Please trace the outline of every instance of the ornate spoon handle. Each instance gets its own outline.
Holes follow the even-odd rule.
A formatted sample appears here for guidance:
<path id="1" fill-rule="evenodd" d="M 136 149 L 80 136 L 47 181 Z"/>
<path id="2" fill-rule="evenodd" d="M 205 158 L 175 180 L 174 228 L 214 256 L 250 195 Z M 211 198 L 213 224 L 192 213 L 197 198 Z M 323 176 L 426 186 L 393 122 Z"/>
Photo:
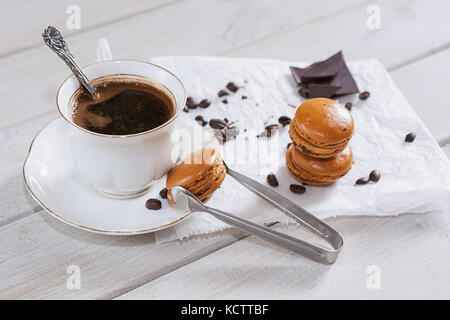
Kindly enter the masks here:
<path id="1" fill-rule="evenodd" d="M 95 97 L 96 90 L 95 86 L 91 83 L 80 67 L 76 62 L 60 32 L 56 28 L 52 26 L 48 26 L 44 31 L 42 35 L 45 43 L 51 49 L 69 66 L 73 73 L 77 78 L 82 86 L 87 90 L 92 97 Z"/>

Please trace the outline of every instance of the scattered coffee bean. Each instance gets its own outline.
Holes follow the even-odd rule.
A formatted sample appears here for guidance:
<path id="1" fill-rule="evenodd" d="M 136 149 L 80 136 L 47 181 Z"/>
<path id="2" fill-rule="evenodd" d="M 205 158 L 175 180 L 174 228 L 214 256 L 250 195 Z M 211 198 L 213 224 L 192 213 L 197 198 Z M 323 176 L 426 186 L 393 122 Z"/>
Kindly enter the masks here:
<path id="1" fill-rule="evenodd" d="M 219 130 L 223 129 L 227 127 L 227 123 L 223 120 L 219 119 L 211 119 L 209 122 L 210 127 L 214 129 L 219 129 Z"/>
<path id="2" fill-rule="evenodd" d="M 195 117 L 195 119 L 201 126 L 205 126 L 208 122 L 204 120 L 203 116 L 199 115 Z"/>
<path id="3" fill-rule="evenodd" d="M 286 116 L 281 116 L 280 118 L 279 116 L 279 120 L 278 118 L 279 123 L 283 125 L 283 127 L 290 124 L 291 120 L 292 119 Z"/>
<path id="4" fill-rule="evenodd" d="M 296 184 L 291 184 L 290 187 L 291 192 L 298 194 L 301 194 L 305 193 L 306 189 L 304 186 Z"/>
<path id="5" fill-rule="evenodd" d="M 365 92 L 360 93 L 359 97 L 361 100 L 365 100 L 369 98 L 370 94 L 368 91 L 363 91 Z"/>
<path id="6" fill-rule="evenodd" d="M 243 100 L 248 99 L 248 97 L 244 95 L 240 98 Z"/>
<path id="7" fill-rule="evenodd" d="M 198 107 L 198 105 L 195 101 L 194 98 L 190 97 L 188 97 L 186 101 L 186 106 L 190 109 L 194 109 Z"/>
<path id="8" fill-rule="evenodd" d="M 271 174 L 267 175 L 267 181 L 270 186 L 275 187 L 279 185 L 278 181 L 276 177 L 272 172 Z"/>
<path id="9" fill-rule="evenodd" d="M 225 90 L 223 89 L 218 92 L 218 97 L 220 97 L 225 96 L 230 94 Z"/>
<path id="10" fill-rule="evenodd" d="M 157 210 L 161 209 L 161 201 L 155 198 L 151 198 L 146 201 L 146 208 L 150 210 Z"/>
<path id="11" fill-rule="evenodd" d="M 369 180 L 374 182 L 378 182 L 380 179 L 381 175 L 377 170 L 373 170 L 373 172 L 372 170 L 369 176 Z"/>
<path id="12" fill-rule="evenodd" d="M 227 98 L 226 100 L 225 98 L 222 102 L 222 103 L 227 104 L 228 104 Z"/>
<path id="13" fill-rule="evenodd" d="M 345 104 L 345 108 L 349 110 L 350 112 L 352 108 L 352 102 L 348 102 Z"/>
<path id="14" fill-rule="evenodd" d="M 226 86 L 227 89 L 233 92 L 237 92 L 239 88 L 236 84 L 233 83 L 235 82 L 229 82 Z"/>
<path id="15" fill-rule="evenodd" d="M 289 148 L 292 144 L 292 142 L 290 142 L 289 144 L 288 142 L 286 149 L 290 149 Z"/>
<path id="16" fill-rule="evenodd" d="M 187 113 L 188 111 L 189 113 L 189 108 L 186 106 L 184 106 L 183 111 Z"/>
<path id="17" fill-rule="evenodd" d="M 364 178 L 359 178 L 355 183 L 355 185 L 360 185 L 367 184 L 369 182 L 369 178 L 363 177 Z"/>
<path id="18" fill-rule="evenodd" d="M 300 96 L 302 96 L 304 98 L 309 98 L 309 93 L 308 89 L 301 87 L 303 88 L 300 88 L 298 92 L 299 92 Z"/>
<path id="19" fill-rule="evenodd" d="M 167 195 L 168 191 L 167 188 L 163 188 L 159 193 L 160 197 L 164 199 L 167 199 Z"/>
<path id="20" fill-rule="evenodd" d="M 227 123 L 229 123 L 229 120 L 226 118 L 224 118 L 224 121 Z"/>
<path id="21" fill-rule="evenodd" d="M 409 143 L 414 141 L 416 137 L 416 134 L 412 132 L 410 133 L 408 133 L 405 138 L 405 142 L 409 142 Z"/>
<path id="22" fill-rule="evenodd" d="M 210 106 L 211 102 L 209 100 L 205 99 L 204 99 L 197 105 L 201 108 L 206 108 Z"/>

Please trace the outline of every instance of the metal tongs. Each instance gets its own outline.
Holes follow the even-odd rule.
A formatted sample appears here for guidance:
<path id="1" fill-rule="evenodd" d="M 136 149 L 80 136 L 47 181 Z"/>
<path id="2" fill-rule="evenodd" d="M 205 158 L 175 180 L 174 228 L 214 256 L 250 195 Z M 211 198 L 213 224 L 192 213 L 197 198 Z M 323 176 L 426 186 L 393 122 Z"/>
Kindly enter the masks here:
<path id="1" fill-rule="evenodd" d="M 238 217 L 224 211 L 209 207 L 205 205 L 189 191 L 181 187 L 177 186 L 171 189 L 172 196 L 178 207 L 191 210 L 191 212 L 208 212 L 218 219 L 226 223 L 244 230 L 256 236 L 266 240 L 286 249 L 293 251 L 320 263 L 327 264 L 331 264 L 335 262 L 340 251 L 343 245 L 343 239 L 339 232 L 329 225 L 311 214 L 293 202 L 284 197 L 258 182 L 231 169 L 225 164 L 227 169 L 227 173 L 241 184 L 261 198 L 273 205 L 285 214 L 308 229 L 313 233 L 317 234 L 331 245 L 333 249 L 328 249 L 324 247 L 307 242 Z"/>

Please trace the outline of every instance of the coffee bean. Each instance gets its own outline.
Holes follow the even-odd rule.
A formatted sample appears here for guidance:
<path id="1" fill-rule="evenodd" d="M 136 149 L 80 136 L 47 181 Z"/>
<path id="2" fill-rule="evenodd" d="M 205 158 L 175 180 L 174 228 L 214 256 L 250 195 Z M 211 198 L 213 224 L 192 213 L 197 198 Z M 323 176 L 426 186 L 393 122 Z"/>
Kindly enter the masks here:
<path id="1" fill-rule="evenodd" d="M 184 106 L 183 111 L 187 113 L 188 111 L 189 113 L 189 108 L 186 106 Z"/>
<path id="2" fill-rule="evenodd" d="M 360 185 L 367 184 L 369 182 L 369 178 L 363 177 L 364 178 L 359 178 L 355 183 L 355 185 Z"/>
<path id="3" fill-rule="evenodd" d="M 157 210 L 161 209 L 161 201 L 155 198 L 151 198 L 146 201 L 146 208 L 150 210 Z"/>
<path id="4" fill-rule="evenodd" d="M 210 127 L 214 129 L 223 129 L 227 127 L 227 123 L 223 120 L 219 119 L 211 119 L 209 122 Z"/>
<path id="5" fill-rule="evenodd" d="M 227 98 L 226 100 L 225 98 L 222 102 L 222 103 L 227 104 L 228 104 Z"/>
<path id="6" fill-rule="evenodd" d="M 267 175 L 267 181 L 270 186 L 275 187 L 279 185 L 278 181 L 276 177 L 272 172 L 271 174 Z"/>
<path id="7" fill-rule="evenodd" d="M 368 91 L 363 91 L 365 92 L 360 93 L 359 97 L 361 100 L 365 100 L 369 98 L 370 94 Z"/>
<path id="8" fill-rule="evenodd" d="M 226 86 L 227 89 L 233 92 L 234 92 L 238 91 L 239 87 L 235 84 L 233 83 L 235 82 L 229 82 Z"/>
<path id="9" fill-rule="evenodd" d="M 186 101 L 186 106 L 190 109 L 194 109 L 198 107 L 198 105 L 195 101 L 194 98 L 190 97 L 188 97 Z"/>
<path id="10" fill-rule="evenodd" d="M 240 98 L 243 100 L 248 99 L 248 97 L 244 95 Z"/>
<path id="11" fill-rule="evenodd" d="M 160 190 L 159 194 L 161 198 L 166 199 L 167 199 L 167 195 L 168 191 L 167 188 L 164 188 Z"/>
<path id="12" fill-rule="evenodd" d="M 352 102 L 348 102 L 345 104 L 345 108 L 349 110 L 350 112 L 352 108 Z"/>
<path id="13" fill-rule="evenodd" d="M 409 142 L 409 143 L 414 141 L 416 137 L 416 134 L 412 132 L 410 133 L 408 133 L 405 138 L 405 142 Z"/>
<path id="14" fill-rule="evenodd" d="M 290 142 L 289 144 L 288 142 L 286 149 L 290 149 L 289 148 L 292 144 L 292 142 Z"/>
<path id="15" fill-rule="evenodd" d="M 229 123 L 229 120 L 226 118 L 224 118 L 224 121 L 227 123 Z"/>
<path id="16" fill-rule="evenodd" d="M 205 126 L 208 122 L 204 120 L 204 118 L 200 115 L 199 115 L 195 117 L 195 119 L 201 126 Z"/>
<path id="17" fill-rule="evenodd" d="M 206 108 L 210 106 L 211 102 L 209 100 L 205 99 L 204 99 L 197 105 L 201 108 Z"/>
<path id="18" fill-rule="evenodd" d="M 279 123 L 283 125 L 283 127 L 290 124 L 291 120 L 291 118 L 286 116 L 281 116 L 281 118 L 280 116 L 278 120 L 279 122 Z"/>
<path id="19" fill-rule="evenodd" d="M 225 96 L 230 94 L 225 90 L 223 89 L 218 92 L 218 97 L 220 97 Z"/>
<path id="20" fill-rule="evenodd" d="M 372 170 L 369 176 L 369 180 L 374 182 L 378 182 L 380 179 L 381 175 L 377 170 L 373 170 L 373 172 Z"/>
<path id="21" fill-rule="evenodd" d="M 290 187 L 291 192 L 298 194 L 301 194 L 305 193 L 306 189 L 304 186 L 296 184 L 291 184 Z"/>
<path id="22" fill-rule="evenodd" d="M 303 88 L 300 88 L 298 92 L 300 95 L 301 96 L 304 98 L 309 98 L 309 90 L 305 88 L 301 87 Z"/>

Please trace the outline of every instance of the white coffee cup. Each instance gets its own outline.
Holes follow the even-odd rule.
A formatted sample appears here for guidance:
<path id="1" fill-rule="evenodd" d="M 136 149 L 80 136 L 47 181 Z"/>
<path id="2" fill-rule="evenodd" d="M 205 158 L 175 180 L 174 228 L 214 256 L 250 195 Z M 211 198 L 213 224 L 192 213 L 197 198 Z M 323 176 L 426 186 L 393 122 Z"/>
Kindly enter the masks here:
<path id="1" fill-rule="evenodd" d="M 171 136 L 178 126 L 178 116 L 185 106 L 186 94 L 183 84 L 173 73 L 159 66 L 147 62 L 128 60 L 110 60 L 92 64 L 82 68 L 90 80 L 105 76 L 114 75 L 122 77 L 143 77 L 165 87 L 174 97 L 176 109 L 170 120 L 158 127 L 141 133 L 120 136 L 95 133 L 75 124 L 72 119 L 72 113 L 71 98 L 80 85 L 77 79 L 72 75 L 63 82 L 57 93 L 57 107 L 62 116 L 70 125 L 71 132 L 67 148 L 75 170 L 96 189 L 109 196 L 119 198 L 128 198 L 140 195 L 151 187 L 152 183 L 168 172 L 176 160 L 173 156 L 174 142 Z M 108 51 L 107 42 L 102 44 L 104 53 Z"/>

